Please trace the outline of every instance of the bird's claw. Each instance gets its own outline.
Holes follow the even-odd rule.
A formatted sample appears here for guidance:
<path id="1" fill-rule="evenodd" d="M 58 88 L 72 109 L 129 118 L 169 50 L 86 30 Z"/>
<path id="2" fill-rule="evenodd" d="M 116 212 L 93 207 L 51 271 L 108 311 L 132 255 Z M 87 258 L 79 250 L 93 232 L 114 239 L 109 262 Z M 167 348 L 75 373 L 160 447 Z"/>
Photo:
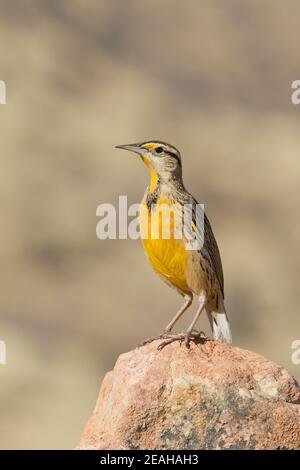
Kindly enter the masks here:
<path id="1" fill-rule="evenodd" d="M 192 330 L 191 332 L 181 333 L 177 333 L 165 332 L 155 337 L 150 338 L 141 343 L 139 346 L 142 346 L 150 343 L 156 340 L 164 340 L 158 345 L 157 349 L 162 350 L 166 346 L 178 340 L 181 344 L 184 340 L 185 347 L 189 349 L 191 341 L 198 342 L 198 341 L 208 339 L 203 331 Z"/>

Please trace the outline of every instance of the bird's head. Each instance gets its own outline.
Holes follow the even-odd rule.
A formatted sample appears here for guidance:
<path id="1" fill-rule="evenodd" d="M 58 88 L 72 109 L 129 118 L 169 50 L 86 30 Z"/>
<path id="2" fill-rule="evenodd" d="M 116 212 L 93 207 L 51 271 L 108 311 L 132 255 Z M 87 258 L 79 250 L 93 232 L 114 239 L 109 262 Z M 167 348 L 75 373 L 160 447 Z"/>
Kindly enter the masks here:
<path id="1" fill-rule="evenodd" d="M 182 172 L 180 152 L 173 146 L 164 142 L 153 140 L 139 143 L 115 146 L 118 148 L 134 152 L 140 155 L 140 156 L 149 169 L 152 175 L 156 175 L 161 181 L 167 181 L 173 178 L 181 179 Z"/>

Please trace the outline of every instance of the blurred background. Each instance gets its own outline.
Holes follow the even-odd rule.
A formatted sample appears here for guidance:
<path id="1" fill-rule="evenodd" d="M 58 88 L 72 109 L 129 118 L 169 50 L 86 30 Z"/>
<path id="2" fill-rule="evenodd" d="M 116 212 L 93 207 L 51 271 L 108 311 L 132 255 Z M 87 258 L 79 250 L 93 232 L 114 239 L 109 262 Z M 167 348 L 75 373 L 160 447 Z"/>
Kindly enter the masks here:
<path id="1" fill-rule="evenodd" d="M 181 303 L 181 298 L 153 273 L 145 258 L 140 242 L 128 240 L 101 241 L 96 238 L 96 207 L 104 202 L 117 204 L 119 195 L 128 195 L 130 203 L 140 201 L 148 181 L 147 169 L 132 155 L 114 149 L 114 145 L 152 139 L 169 141 L 179 148 L 183 154 L 185 185 L 205 206 L 220 247 L 225 275 L 226 304 L 231 321 L 235 345 L 253 350 L 278 362 L 300 380 L 300 367 L 291 363 L 291 341 L 300 339 L 299 318 L 299 287 L 300 108 L 291 104 L 291 82 L 299 78 L 299 25 L 300 5 L 298 1 L 259 0 L 192 0 L 188 2 L 148 0 L 64 0 L 1 0 L 0 5 L 0 79 L 7 83 L 7 104 L 0 107 L 2 169 L 0 173 L 1 209 L 0 256 L 1 262 L 0 337 L 7 345 L 7 365 L 0 366 L 0 448 L 5 449 L 71 448 L 76 445 L 85 423 L 93 410 L 103 375 L 112 368 L 118 355 L 133 348 L 142 340 L 161 331 Z M 190 321 L 192 310 L 181 323 L 182 328 Z M 209 332 L 208 324 L 202 319 L 201 327 Z"/>

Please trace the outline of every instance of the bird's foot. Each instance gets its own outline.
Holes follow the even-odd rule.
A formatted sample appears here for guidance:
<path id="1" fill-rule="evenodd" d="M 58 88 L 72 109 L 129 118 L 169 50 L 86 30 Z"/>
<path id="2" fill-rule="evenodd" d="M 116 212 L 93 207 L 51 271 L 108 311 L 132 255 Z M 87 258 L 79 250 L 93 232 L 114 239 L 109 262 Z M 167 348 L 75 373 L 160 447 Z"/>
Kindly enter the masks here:
<path id="1" fill-rule="evenodd" d="M 165 332 L 155 337 L 151 337 L 140 344 L 139 346 L 145 345 L 157 340 L 164 339 L 158 346 L 158 350 L 162 350 L 166 346 L 176 341 L 184 342 L 186 347 L 189 348 L 190 346 L 190 342 L 193 341 L 196 343 L 201 341 L 207 339 L 206 334 L 202 331 L 199 332 L 195 330 L 191 332 L 181 333 L 177 333 Z"/>
<path id="2" fill-rule="evenodd" d="M 199 332 L 195 330 L 192 330 L 194 331 L 183 333 L 177 333 L 171 334 L 166 338 L 165 338 L 163 342 L 159 344 L 158 349 L 161 350 L 166 346 L 170 344 L 175 341 L 180 341 L 180 343 L 184 341 L 185 346 L 189 349 L 190 347 L 190 342 L 193 341 L 196 343 L 201 342 L 201 340 L 205 340 L 207 338 L 204 332 L 202 331 Z"/>
<path id="3" fill-rule="evenodd" d="M 172 334 L 169 332 L 165 332 L 161 334 L 153 337 L 151 337 L 145 340 L 138 345 L 139 346 L 143 346 L 157 340 L 170 338 Z"/>

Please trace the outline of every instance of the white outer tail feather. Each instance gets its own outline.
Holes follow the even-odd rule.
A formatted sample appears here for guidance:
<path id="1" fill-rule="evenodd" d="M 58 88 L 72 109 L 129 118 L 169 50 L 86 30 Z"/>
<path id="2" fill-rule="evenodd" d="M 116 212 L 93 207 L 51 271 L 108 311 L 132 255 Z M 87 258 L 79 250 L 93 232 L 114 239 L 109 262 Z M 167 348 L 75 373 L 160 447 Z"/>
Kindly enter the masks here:
<path id="1" fill-rule="evenodd" d="M 224 311 L 223 313 L 214 313 L 212 316 L 212 320 L 213 338 L 216 340 L 222 341 L 228 343 L 232 343 L 232 337 L 229 323 L 227 315 Z"/>
<path id="2" fill-rule="evenodd" d="M 228 318 L 226 312 L 224 302 L 224 300 L 220 295 L 219 300 L 218 311 L 212 311 L 208 312 L 208 315 L 210 322 L 213 334 L 213 339 L 221 341 L 230 344 L 232 343 L 232 337 Z"/>

